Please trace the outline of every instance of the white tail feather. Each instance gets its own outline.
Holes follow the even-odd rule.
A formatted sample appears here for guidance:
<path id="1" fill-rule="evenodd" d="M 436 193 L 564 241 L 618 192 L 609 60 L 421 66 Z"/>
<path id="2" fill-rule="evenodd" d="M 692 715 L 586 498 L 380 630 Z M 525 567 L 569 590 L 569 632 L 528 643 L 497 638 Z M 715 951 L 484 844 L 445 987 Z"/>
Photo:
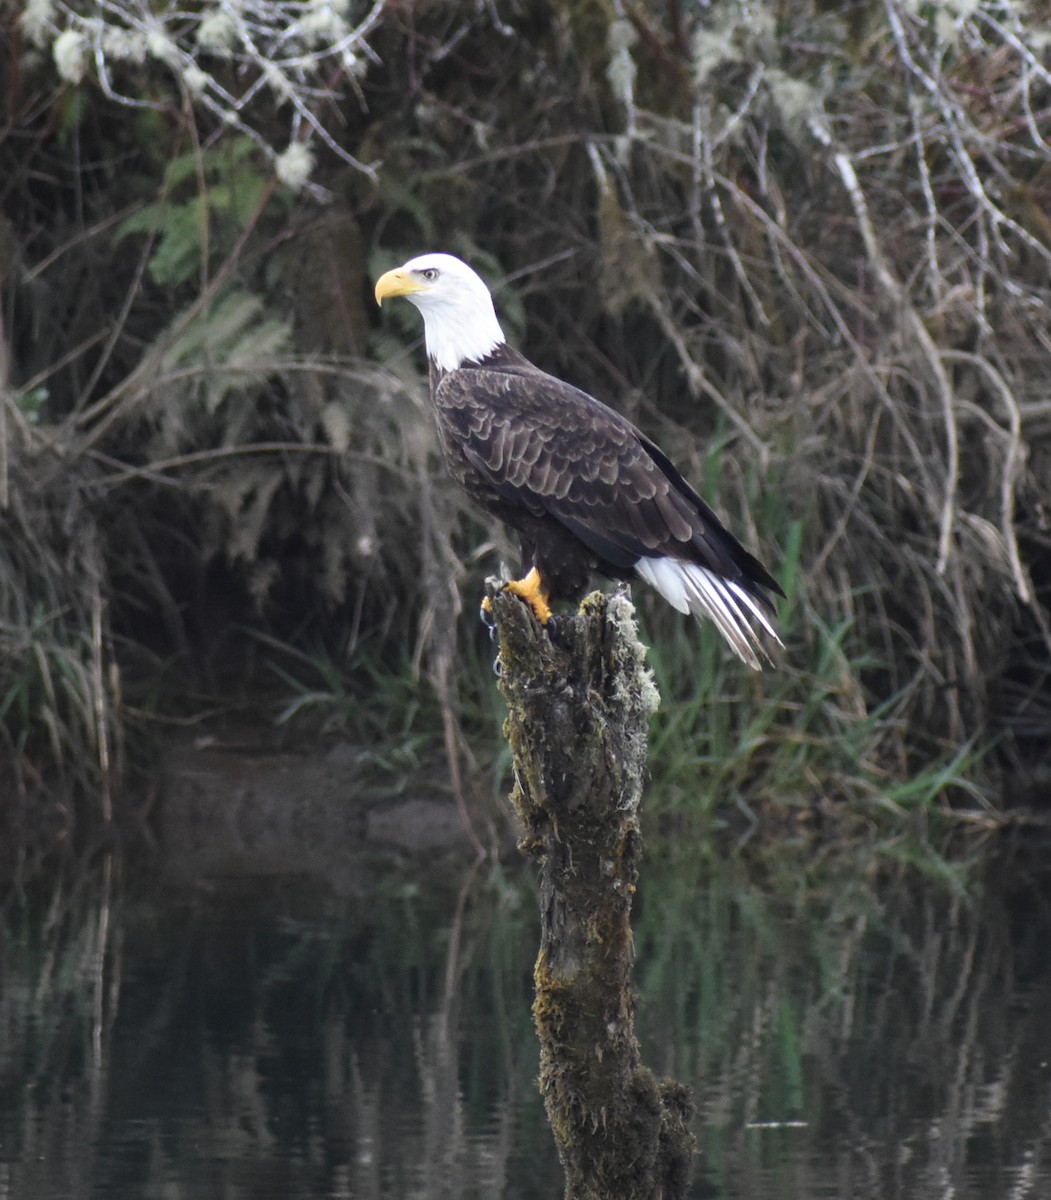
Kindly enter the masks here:
<path id="1" fill-rule="evenodd" d="M 778 645 L 782 644 L 770 622 L 753 597 L 743 587 L 698 564 L 670 557 L 641 557 L 635 565 L 636 574 L 656 589 L 674 608 L 683 613 L 690 613 L 698 619 L 705 617 L 711 619 L 729 645 L 742 660 L 756 671 L 762 668 L 758 653 L 770 659 L 750 622 L 751 617 Z"/>

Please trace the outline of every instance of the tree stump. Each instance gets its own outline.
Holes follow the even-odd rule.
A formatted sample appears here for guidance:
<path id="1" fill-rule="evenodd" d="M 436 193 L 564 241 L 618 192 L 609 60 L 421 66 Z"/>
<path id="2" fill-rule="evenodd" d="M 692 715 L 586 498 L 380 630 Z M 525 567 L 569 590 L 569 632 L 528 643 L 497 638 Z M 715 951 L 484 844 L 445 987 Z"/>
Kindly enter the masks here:
<path id="1" fill-rule="evenodd" d="M 565 1200 L 667 1200 L 685 1196 L 693 1150 L 688 1088 L 672 1080 L 659 1082 L 642 1061 L 634 1029 L 633 944 L 630 917 L 641 852 L 639 812 L 647 754 L 648 721 L 659 701 L 637 634 L 627 590 L 587 596 L 576 617 L 557 617 L 554 630 L 541 628 L 526 605 L 490 580 L 488 586 L 499 641 L 501 688 L 510 709 L 504 728 L 513 754 L 515 781 L 510 799 L 525 832 L 519 847 L 539 861 L 541 940 L 535 968 L 534 1016 L 540 1044 L 540 1088 L 566 1177 Z"/>

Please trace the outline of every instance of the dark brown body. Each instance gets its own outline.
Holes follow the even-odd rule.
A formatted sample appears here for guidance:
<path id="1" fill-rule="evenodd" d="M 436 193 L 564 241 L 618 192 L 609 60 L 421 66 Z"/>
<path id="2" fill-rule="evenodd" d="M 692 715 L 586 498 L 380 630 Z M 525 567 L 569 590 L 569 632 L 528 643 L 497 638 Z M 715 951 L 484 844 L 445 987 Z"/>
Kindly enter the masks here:
<path id="1" fill-rule="evenodd" d="M 578 600 L 594 571 L 615 579 L 632 579 L 639 558 L 668 556 L 698 564 L 739 585 L 769 608 L 773 606 L 765 591 L 782 592 L 766 568 L 733 537 L 662 452 L 624 417 L 587 394 L 539 370 L 509 346 L 501 345 L 483 361 L 446 372 L 431 364 L 431 387 L 440 441 L 450 473 L 474 501 L 518 531 L 523 573 L 536 566 L 553 599 Z"/>

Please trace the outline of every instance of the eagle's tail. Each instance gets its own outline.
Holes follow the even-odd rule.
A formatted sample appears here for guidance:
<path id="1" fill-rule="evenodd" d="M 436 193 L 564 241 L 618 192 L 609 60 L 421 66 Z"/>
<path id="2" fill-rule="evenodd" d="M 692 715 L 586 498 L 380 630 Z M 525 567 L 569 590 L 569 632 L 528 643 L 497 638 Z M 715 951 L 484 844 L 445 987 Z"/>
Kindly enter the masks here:
<path id="1" fill-rule="evenodd" d="M 769 656 L 752 626 L 753 619 L 779 646 L 783 644 L 754 596 L 743 585 L 730 580 L 699 564 L 668 556 L 657 557 L 643 556 L 635 565 L 636 574 L 652 586 L 678 611 L 692 614 L 698 619 L 706 617 L 712 620 L 730 646 L 745 663 L 757 671 L 761 668 L 760 654 L 770 662 Z"/>

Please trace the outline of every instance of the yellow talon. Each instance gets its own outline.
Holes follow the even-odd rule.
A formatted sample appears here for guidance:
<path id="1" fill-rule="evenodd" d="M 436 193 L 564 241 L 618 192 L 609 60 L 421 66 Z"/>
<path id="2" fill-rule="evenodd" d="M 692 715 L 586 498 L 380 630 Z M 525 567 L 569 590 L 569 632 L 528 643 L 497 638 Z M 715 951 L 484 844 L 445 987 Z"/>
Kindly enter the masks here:
<path id="1" fill-rule="evenodd" d="M 539 571 L 534 566 L 523 579 L 510 581 L 506 584 L 504 589 L 523 599 L 529 604 L 538 620 L 542 625 L 546 625 L 552 616 L 552 610 L 549 604 L 550 593 L 544 588 Z"/>
<path id="2" fill-rule="evenodd" d="M 550 593 L 543 586 L 541 576 L 534 566 L 523 579 L 510 581 L 503 585 L 502 590 L 510 592 L 529 604 L 541 625 L 546 625 L 553 614 L 549 603 Z M 489 616 L 492 614 L 492 604 L 488 595 L 481 600 L 481 612 Z"/>

